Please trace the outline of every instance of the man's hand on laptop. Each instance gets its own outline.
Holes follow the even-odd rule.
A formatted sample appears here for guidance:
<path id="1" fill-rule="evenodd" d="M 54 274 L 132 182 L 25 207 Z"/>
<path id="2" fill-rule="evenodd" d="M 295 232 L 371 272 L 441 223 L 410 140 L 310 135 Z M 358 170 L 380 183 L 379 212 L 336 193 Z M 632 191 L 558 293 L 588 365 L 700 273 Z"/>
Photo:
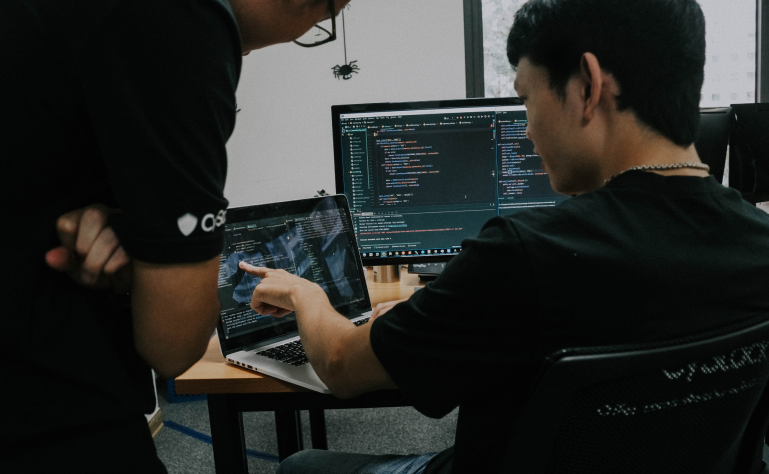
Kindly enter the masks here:
<path id="1" fill-rule="evenodd" d="M 55 270 L 67 273 L 78 283 L 87 287 L 99 289 L 111 289 L 117 293 L 127 293 L 130 289 L 132 270 L 131 261 L 113 231 L 107 224 L 109 216 L 117 211 L 100 203 L 66 213 L 57 219 L 57 231 L 62 245 L 47 252 L 45 258 L 48 265 Z"/>
<path id="2" fill-rule="evenodd" d="M 252 295 L 251 306 L 257 313 L 282 316 L 291 311 L 296 311 L 299 333 L 307 358 L 319 377 L 338 398 L 351 398 L 372 390 L 397 387 L 374 354 L 370 341 L 370 323 L 358 326 L 334 310 L 324 290 L 317 284 L 284 271 L 253 266 L 241 261 L 238 266 L 250 275 L 261 278 Z"/>
<path id="3" fill-rule="evenodd" d="M 406 298 L 398 300 L 391 301 L 378 304 L 373 310 L 372 314 L 369 321 L 372 322 L 377 318 L 387 312 L 399 303 L 407 301 L 410 298 Z"/>
<path id="4" fill-rule="evenodd" d="M 256 267 L 245 262 L 240 262 L 239 267 L 249 274 L 261 278 L 254 291 L 251 301 L 251 308 L 259 314 L 281 317 L 295 310 L 298 298 L 304 300 L 320 298 L 319 302 L 324 300 L 328 305 L 328 298 L 320 286 L 307 280 L 282 270 L 271 269 L 263 267 Z"/>

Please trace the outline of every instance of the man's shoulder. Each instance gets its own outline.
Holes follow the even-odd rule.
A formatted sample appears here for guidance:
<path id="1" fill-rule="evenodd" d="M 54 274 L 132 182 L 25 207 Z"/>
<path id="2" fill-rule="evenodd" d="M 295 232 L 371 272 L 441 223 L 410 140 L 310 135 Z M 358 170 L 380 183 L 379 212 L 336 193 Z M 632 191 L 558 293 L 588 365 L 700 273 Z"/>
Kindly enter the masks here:
<path id="1" fill-rule="evenodd" d="M 640 180 L 630 181 L 621 187 L 608 186 L 570 198 L 555 206 L 530 208 L 505 217 L 515 224 L 530 227 L 547 228 L 553 225 L 583 223 L 611 223 L 611 216 L 627 218 L 636 214 L 646 214 L 648 210 L 657 211 L 661 201 L 666 201 L 670 207 L 691 212 L 714 213 L 736 216 L 758 215 L 756 209 L 744 202 L 736 191 L 708 181 L 704 181 L 688 186 L 677 188 L 670 183 L 660 187 L 662 176 L 643 176 L 643 178 L 652 178 L 651 183 Z"/>
<path id="2" fill-rule="evenodd" d="M 44 0 L 11 0 L 6 5 L 15 11 L 15 17 L 5 17 L 9 21 L 18 21 L 18 16 L 25 15 L 30 19 L 35 22 L 40 32 L 68 43 L 75 37 L 87 35 L 94 31 L 117 7 L 130 0 L 69 0 L 65 2 L 52 2 Z"/>
<path id="3" fill-rule="evenodd" d="M 572 225 L 577 222 L 593 219 L 597 210 L 604 206 L 600 197 L 597 198 L 591 194 L 573 197 L 553 206 L 546 206 L 526 209 L 510 214 L 501 216 L 498 225 L 518 230 L 525 228 L 534 231 L 543 232 Z"/>
<path id="4" fill-rule="evenodd" d="M 137 15 L 126 15 L 125 11 L 145 11 L 147 20 L 166 22 L 169 32 L 175 28 L 175 18 L 198 16 L 201 21 L 201 26 L 210 26 L 211 21 L 216 21 L 216 15 L 211 15 L 211 11 L 219 11 L 226 20 L 222 24 L 229 28 L 237 29 L 229 2 L 225 0 L 193 0 L 189 1 L 167 0 L 69 0 L 65 2 L 52 2 L 45 0 L 9 0 L 5 5 L 8 9 L 9 15 L 0 15 L 0 24 L 7 22 L 18 22 L 23 16 L 25 23 L 30 23 L 38 34 L 44 36 L 57 48 L 66 48 L 70 54 L 77 56 L 95 36 L 113 29 L 109 24 L 122 18 L 135 19 Z M 143 25 L 136 23 L 136 35 L 131 38 L 126 38 L 126 42 L 134 42 L 140 37 Z"/>

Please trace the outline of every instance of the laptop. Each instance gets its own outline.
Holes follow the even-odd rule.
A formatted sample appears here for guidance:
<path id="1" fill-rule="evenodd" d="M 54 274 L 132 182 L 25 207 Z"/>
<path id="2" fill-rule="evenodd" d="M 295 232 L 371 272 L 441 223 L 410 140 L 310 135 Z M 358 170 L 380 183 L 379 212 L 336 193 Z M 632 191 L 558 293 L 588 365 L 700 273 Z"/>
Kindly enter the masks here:
<path id="1" fill-rule="evenodd" d="M 371 305 L 347 201 L 343 194 L 229 209 L 224 227 L 224 246 L 220 258 L 218 285 L 220 311 L 217 332 L 222 352 L 226 360 L 241 367 L 278 378 L 318 392 L 331 393 L 308 362 L 300 342 L 295 313 L 291 313 L 281 318 L 259 314 L 250 308 L 251 296 L 260 279 L 244 272 L 238 265 L 241 260 L 253 265 L 285 270 L 319 284 L 326 292 L 333 307 L 357 325 L 367 322 L 371 313 Z"/>

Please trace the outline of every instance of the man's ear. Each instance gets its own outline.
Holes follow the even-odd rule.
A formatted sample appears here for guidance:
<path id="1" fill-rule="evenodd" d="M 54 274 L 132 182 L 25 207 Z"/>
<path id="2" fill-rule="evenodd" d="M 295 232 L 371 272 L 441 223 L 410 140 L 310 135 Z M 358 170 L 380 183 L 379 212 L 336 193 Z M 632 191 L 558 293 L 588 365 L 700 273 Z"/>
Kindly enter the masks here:
<path id="1" fill-rule="evenodd" d="M 581 92 L 584 103 L 584 119 L 589 120 L 593 118 L 596 109 L 599 105 L 605 84 L 605 78 L 599 62 L 596 56 L 593 53 L 585 52 L 580 60 L 580 75 L 583 85 L 583 89 Z"/>

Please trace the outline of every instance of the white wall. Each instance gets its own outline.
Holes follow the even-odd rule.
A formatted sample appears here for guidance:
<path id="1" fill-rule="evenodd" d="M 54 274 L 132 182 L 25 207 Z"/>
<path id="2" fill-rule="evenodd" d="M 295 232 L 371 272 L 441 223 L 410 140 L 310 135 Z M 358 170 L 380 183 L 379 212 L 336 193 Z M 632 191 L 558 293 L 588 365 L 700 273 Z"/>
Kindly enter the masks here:
<path id="1" fill-rule="evenodd" d="M 345 13 L 348 61 L 356 60 L 361 70 L 348 81 L 334 78 L 331 67 L 344 64 L 341 17 L 337 19 L 338 40 L 319 47 L 305 49 L 293 44 L 280 45 L 253 52 L 245 58 L 237 96 L 240 109 L 234 133 L 228 144 L 229 164 L 225 194 L 232 207 L 313 196 L 321 188 L 332 194 L 335 189 L 330 106 L 337 104 L 453 99 L 465 98 L 463 2 L 459 0 L 355 0 Z"/>

